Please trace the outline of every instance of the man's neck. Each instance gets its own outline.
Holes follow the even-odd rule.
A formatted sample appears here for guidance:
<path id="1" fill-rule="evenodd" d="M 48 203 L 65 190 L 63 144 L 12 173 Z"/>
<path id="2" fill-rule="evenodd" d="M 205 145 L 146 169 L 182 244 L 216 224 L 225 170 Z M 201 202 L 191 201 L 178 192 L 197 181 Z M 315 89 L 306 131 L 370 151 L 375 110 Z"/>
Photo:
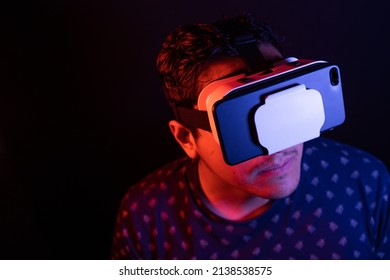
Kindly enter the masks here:
<path id="1" fill-rule="evenodd" d="M 201 199 L 208 209 L 215 214 L 227 220 L 242 221 L 256 217 L 266 211 L 272 203 L 272 200 L 260 197 L 243 190 L 238 187 L 229 184 L 224 181 L 205 165 L 199 163 L 198 172 L 201 190 Z"/>

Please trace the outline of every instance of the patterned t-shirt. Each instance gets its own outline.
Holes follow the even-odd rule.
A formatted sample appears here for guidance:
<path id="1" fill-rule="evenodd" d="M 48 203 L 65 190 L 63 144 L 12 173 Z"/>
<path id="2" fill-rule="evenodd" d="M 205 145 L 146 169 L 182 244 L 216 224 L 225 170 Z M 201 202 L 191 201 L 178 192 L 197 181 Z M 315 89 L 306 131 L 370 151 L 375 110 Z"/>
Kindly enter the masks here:
<path id="1" fill-rule="evenodd" d="M 151 174 L 134 186 L 130 187 L 122 200 L 118 213 L 116 227 L 113 240 L 112 259 L 390 259 L 390 236 L 389 175 L 387 169 L 378 159 L 363 151 L 328 139 L 319 138 L 305 143 L 302 161 L 302 174 L 298 188 L 288 197 L 274 201 L 272 205 L 265 213 L 246 221 L 230 221 L 212 214 L 202 202 L 199 193 L 200 187 L 197 174 L 197 164 L 186 157 L 168 164 Z"/>

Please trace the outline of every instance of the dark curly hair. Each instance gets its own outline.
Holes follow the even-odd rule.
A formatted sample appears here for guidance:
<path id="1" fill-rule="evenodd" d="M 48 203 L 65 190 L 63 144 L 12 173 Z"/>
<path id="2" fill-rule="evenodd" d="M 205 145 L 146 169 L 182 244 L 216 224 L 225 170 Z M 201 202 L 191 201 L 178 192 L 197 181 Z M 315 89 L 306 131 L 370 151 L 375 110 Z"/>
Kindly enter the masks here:
<path id="1" fill-rule="evenodd" d="M 231 18 L 224 17 L 223 19 L 211 24 L 199 23 L 179 26 L 177 29 L 168 34 L 157 57 L 157 68 L 162 84 L 163 91 L 168 102 L 173 106 L 181 106 L 193 108 L 197 101 L 198 96 L 201 90 L 198 80 L 199 75 L 207 63 L 226 57 L 238 56 L 238 53 L 232 41 L 232 37 L 241 32 L 249 32 L 260 42 L 265 42 L 270 43 L 281 51 L 280 40 L 266 24 L 255 24 L 249 15 L 244 14 L 239 16 Z"/>

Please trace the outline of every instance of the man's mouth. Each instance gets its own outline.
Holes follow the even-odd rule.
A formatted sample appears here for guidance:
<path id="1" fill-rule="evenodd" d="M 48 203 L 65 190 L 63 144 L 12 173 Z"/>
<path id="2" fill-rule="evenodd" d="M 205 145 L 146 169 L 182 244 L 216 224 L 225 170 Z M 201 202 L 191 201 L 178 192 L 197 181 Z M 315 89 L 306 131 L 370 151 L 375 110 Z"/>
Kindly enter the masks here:
<path id="1" fill-rule="evenodd" d="M 296 155 L 297 154 L 295 150 L 292 150 L 292 151 L 277 153 L 273 155 L 269 156 L 268 160 L 260 164 L 256 167 L 254 169 L 255 173 L 259 174 L 268 173 L 281 173 L 288 171 Z"/>

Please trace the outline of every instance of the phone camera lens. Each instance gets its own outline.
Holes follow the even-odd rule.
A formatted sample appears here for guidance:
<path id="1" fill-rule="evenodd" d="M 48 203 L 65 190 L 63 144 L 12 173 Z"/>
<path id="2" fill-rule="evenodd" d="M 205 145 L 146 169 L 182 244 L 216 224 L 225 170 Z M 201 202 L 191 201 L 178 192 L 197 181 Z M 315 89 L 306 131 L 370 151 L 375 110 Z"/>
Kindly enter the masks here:
<path id="1" fill-rule="evenodd" d="M 340 80 L 338 69 L 335 67 L 334 67 L 330 69 L 330 81 L 333 86 L 335 86 L 339 84 Z"/>

